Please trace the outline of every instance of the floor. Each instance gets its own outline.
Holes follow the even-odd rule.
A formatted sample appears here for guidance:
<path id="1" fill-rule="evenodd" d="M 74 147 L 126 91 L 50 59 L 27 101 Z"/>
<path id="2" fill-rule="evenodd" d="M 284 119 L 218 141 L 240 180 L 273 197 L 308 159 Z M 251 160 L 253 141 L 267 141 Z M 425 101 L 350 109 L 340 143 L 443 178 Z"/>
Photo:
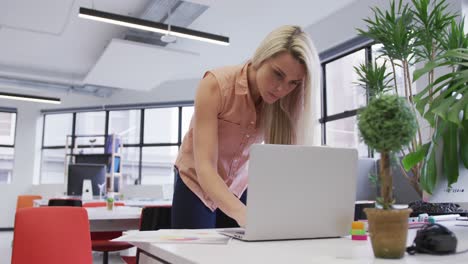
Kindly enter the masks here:
<path id="1" fill-rule="evenodd" d="M 13 231 L 0 231 L 0 263 L 10 263 L 11 261 L 12 247 Z M 109 264 L 126 264 L 120 257 L 119 253 L 110 253 L 109 256 Z M 102 254 L 97 252 L 93 252 L 93 263 L 98 264 L 102 263 Z M 134 253 L 132 249 L 130 252 L 125 251 L 125 255 L 135 255 L 135 251 Z"/>

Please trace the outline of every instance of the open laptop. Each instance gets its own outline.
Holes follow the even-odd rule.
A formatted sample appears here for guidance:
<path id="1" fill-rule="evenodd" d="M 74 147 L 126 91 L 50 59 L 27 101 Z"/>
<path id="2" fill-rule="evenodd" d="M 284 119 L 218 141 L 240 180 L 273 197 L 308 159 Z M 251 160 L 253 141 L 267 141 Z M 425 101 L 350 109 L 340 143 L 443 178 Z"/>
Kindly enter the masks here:
<path id="1" fill-rule="evenodd" d="M 260 144 L 252 146 L 250 152 L 246 223 L 245 228 L 238 228 L 222 229 L 220 233 L 247 241 L 339 237 L 349 234 L 354 215 L 354 205 L 356 193 L 356 180 L 358 155 L 356 149 L 289 145 L 279 145 Z"/>

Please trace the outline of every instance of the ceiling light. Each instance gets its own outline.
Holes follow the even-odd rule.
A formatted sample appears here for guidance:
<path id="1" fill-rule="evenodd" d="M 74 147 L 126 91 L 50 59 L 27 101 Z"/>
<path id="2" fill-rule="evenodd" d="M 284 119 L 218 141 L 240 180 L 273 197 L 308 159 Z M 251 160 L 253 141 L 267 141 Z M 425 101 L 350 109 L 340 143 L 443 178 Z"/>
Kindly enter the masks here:
<path id="1" fill-rule="evenodd" d="M 170 29 L 170 34 L 174 36 L 192 39 L 222 45 L 229 45 L 229 38 L 227 37 L 204 32 L 193 30 L 186 28 L 174 26 L 171 25 L 169 30 L 169 25 L 157 22 L 111 13 L 80 7 L 79 12 L 79 17 L 99 21 L 113 24 L 137 29 L 155 32 L 162 34 L 168 34 Z"/>
<path id="2" fill-rule="evenodd" d="M 8 93 L 0 92 L 0 98 L 18 100 L 28 101 L 44 103 L 59 104 L 62 102 L 59 98 L 45 97 L 27 95 L 19 94 Z"/>

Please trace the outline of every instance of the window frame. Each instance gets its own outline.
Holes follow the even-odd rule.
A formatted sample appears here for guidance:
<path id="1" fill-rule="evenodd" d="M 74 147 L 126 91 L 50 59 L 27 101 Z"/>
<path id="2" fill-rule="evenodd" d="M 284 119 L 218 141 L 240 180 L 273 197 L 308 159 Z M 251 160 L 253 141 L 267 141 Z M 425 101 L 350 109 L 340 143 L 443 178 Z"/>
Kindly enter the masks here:
<path id="1" fill-rule="evenodd" d="M 327 123 L 334 121 L 341 120 L 351 117 L 356 116 L 359 108 L 352 109 L 331 115 L 328 115 L 327 110 L 327 87 L 326 68 L 327 64 L 331 63 L 363 49 L 365 50 L 365 63 L 367 64 L 373 61 L 372 50 L 372 46 L 376 43 L 367 37 L 358 36 L 337 46 L 320 53 L 322 76 L 321 99 L 321 118 L 318 120 L 321 125 L 322 138 L 321 139 L 322 145 L 327 145 Z M 368 157 L 372 158 L 374 154 L 371 148 L 368 147 Z M 366 105 L 369 101 L 369 95 L 366 91 Z"/>

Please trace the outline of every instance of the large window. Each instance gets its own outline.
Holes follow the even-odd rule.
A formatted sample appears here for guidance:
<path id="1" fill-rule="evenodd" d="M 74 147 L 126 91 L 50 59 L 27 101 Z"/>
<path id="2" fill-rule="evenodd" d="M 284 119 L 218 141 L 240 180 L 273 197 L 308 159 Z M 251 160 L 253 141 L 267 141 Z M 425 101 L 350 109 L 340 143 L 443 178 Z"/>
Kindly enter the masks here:
<path id="1" fill-rule="evenodd" d="M 122 176 L 125 184 L 164 184 L 173 182 L 173 166 L 184 135 L 188 129 L 193 112 L 193 105 L 183 106 L 159 107 L 142 109 L 112 110 L 58 114 L 45 114 L 44 123 L 44 136 L 42 150 L 41 183 L 63 183 L 65 172 L 65 140 L 67 135 L 74 135 L 69 138 L 69 148 L 74 147 L 80 153 L 103 153 L 105 135 L 116 134 L 121 138 L 123 146 L 120 150 L 122 166 Z M 97 135 L 94 137 L 79 137 L 87 135 Z M 72 141 L 72 137 L 77 139 Z"/>
<path id="2" fill-rule="evenodd" d="M 0 184 L 5 184 L 11 183 L 13 173 L 14 157 L 15 131 L 16 133 L 16 113 L 12 109 L 11 112 L 0 112 Z"/>
<path id="3" fill-rule="evenodd" d="M 358 109 L 367 105 L 368 97 L 365 90 L 357 85 L 358 77 L 353 67 L 376 60 L 379 65 L 386 63 L 390 68 L 390 63 L 386 57 L 380 53 L 381 45 L 373 44 L 366 40 L 361 38 L 357 38 L 322 53 L 322 68 L 324 77 L 322 95 L 322 117 L 321 121 L 323 134 L 322 143 L 331 146 L 357 148 L 360 156 L 365 157 L 374 155 L 371 151 L 365 144 L 360 141 L 357 125 L 356 115 Z M 398 92 L 401 96 L 404 90 L 403 82 L 404 82 L 402 70 L 397 67 L 397 70 L 395 78 L 398 86 Z"/>

